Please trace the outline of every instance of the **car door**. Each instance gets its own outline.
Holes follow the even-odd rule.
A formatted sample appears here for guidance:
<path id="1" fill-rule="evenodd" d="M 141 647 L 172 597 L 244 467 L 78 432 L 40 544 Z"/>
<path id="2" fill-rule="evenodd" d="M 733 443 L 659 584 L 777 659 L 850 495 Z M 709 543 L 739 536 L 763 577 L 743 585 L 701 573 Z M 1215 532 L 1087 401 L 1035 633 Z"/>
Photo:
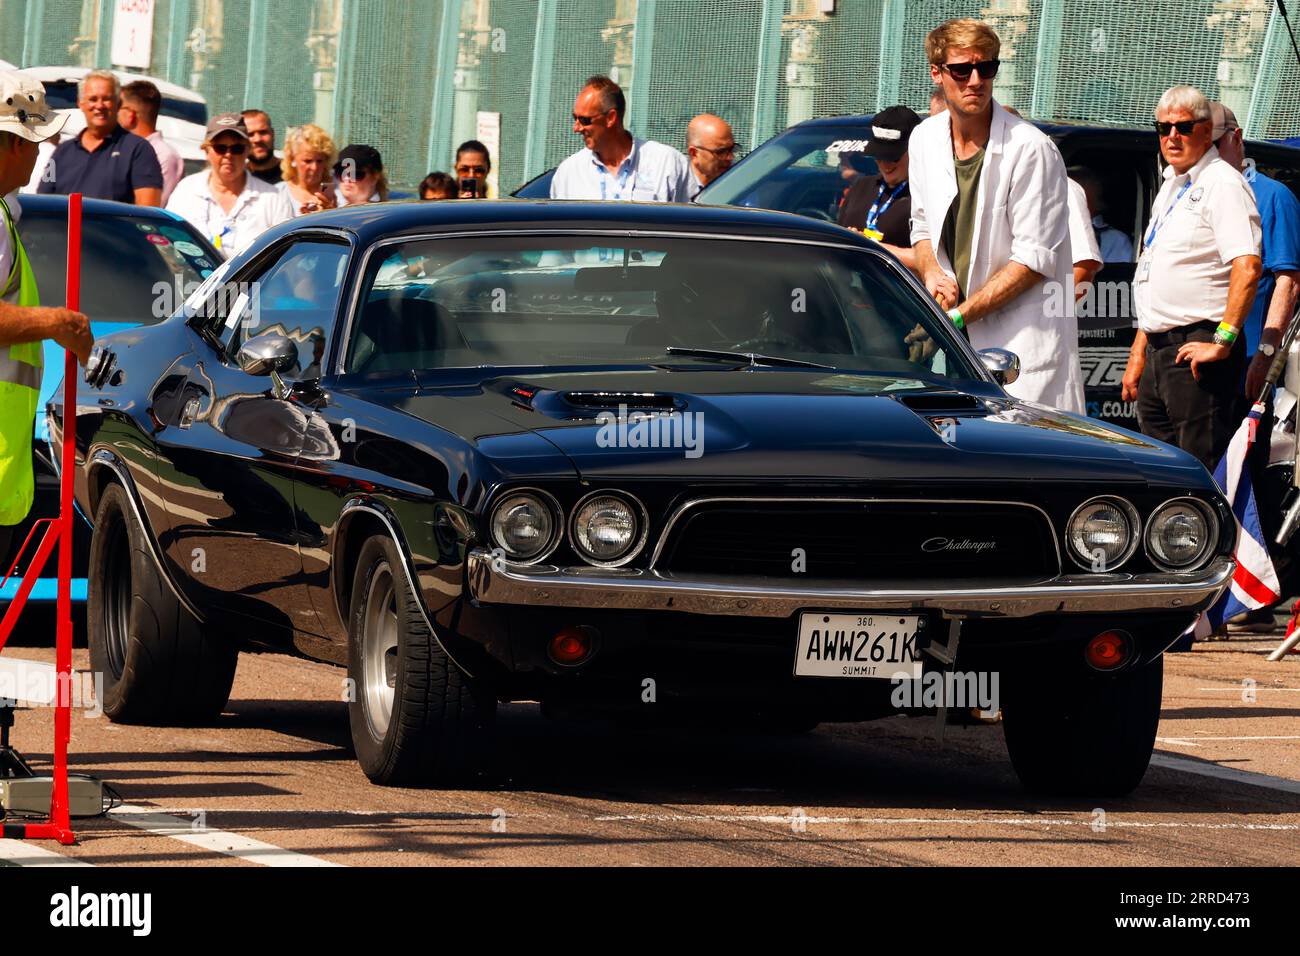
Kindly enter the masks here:
<path id="1" fill-rule="evenodd" d="M 1131 296 L 1136 254 L 1141 247 L 1142 233 L 1159 180 L 1159 151 L 1152 137 L 1137 131 L 1074 132 L 1058 143 L 1067 168 L 1075 175 L 1081 169 L 1089 171 L 1103 186 L 1104 205 L 1093 211 L 1130 241 L 1134 257 L 1104 262 L 1091 287 L 1076 304 L 1080 362 L 1084 380 L 1087 415 L 1138 432 L 1135 402 L 1122 400 L 1122 379 L 1136 331 L 1136 313 Z"/>
<path id="2" fill-rule="evenodd" d="M 295 463 L 301 454 L 309 420 L 299 382 L 319 378 L 318 365 L 333 324 L 351 247 L 342 236 L 299 233 L 212 290 L 192 321 L 196 347 L 172 376 L 185 375 L 176 395 L 162 407 L 156 440 L 157 466 L 170 521 L 165 549 L 201 603 L 285 629 L 273 640 L 288 639 L 288 629 L 315 629 L 316 620 L 303 584 L 294 488 Z M 239 350 L 246 342 L 266 334 L 284 335 L 298 346 L 297 363 L 282 374 L 282 390 L 269 376 L 248 374 L 238 364 Z"/>

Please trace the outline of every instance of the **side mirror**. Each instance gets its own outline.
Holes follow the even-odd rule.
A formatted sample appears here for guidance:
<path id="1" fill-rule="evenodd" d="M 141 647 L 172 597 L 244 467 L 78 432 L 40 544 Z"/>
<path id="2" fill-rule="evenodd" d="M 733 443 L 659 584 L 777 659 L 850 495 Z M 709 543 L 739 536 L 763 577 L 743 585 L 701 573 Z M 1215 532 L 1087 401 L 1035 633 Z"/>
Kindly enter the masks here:
<path id="1" fill-rule="evenodd" d="M 236 361 L 241 370 L 251 375 L 259 376 L 270 375 L 273 383 L 273 394 L 282 400 L 289 393 L 279 373 L 292 369 L 298 362 L 298 352 L 296 344 L 286 336 L 276 333 L 265 333 L 245 342 L 237 352 Z"/>
<path id="2" fill-rule="evenodd" d="M 1020 372 L 1020 359 L 1016 354 L 1008 350 L 999 348 L 981 349 L 979 353 L 984 368 L 991 373 L 997 383 L 1004 386 L 1012 384 L 1018 379 Z"/>

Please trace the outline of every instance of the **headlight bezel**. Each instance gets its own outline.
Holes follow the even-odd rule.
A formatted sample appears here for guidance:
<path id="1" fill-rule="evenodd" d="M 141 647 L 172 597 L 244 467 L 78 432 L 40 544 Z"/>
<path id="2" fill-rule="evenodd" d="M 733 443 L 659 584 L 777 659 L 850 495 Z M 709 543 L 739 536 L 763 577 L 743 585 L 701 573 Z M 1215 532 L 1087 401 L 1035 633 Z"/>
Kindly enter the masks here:
<path id="1" fill-rule="evenodd" d="M 1111 573 L 1119 571 L 1134 555 L 1144 534 L 1144 526 L 1139 513 L 1134 505 L 1125 498 L 1115 495 L 1099 495 L 1088 499 L 1078 505 L 1071 514 L 1066 523 L 1064 538 L 1065 548 L 1071 559 L 1079 568 L 1092 573 Z M 1100 571 L 1094 569 L 1092 555 L 1083 556 L 1076 550 L 1073 539 L 1074 523 L 1084 511 L 1092 505 L 1111 504 L 1117 506 L 1120 512 L 1127 519 L 1129 532 L 1128 540 L 1120 557 Z"/>
<path id="2" fill-rule="evenodd" d="M 499 495 L 487 515 L 487 537 L 492 547 L 501 549 L 511 563 L 523 566 L 540 563 L 550 557 L 564 541 L 566 522 L 564 510 L 554 495 L 542 489 L 534 487 L 522 487 L 506 490 Z M 503 507 L 509 502 L 520 497 L 532 497 L 549 511 L 552 524 L 550 537 L 545 546 L 534 557 L 524 558 L 516 556 L 496 536 L 496 518 Z"/>
<path id="3" fill-rule="evenodd" d="M 1192 496 L 1179 496 L 1162 502 L 1151 511 L 1144 526 L 1142 537 L 1143 549 L 1148 561 L 1159 570 L 1171 573 L 1195 572 L 1204 568 L 1217 551 L 1220 536 L 1219 517 L 1215 509 L 1209 503 Z M 1156 518 L 1168 507 L 1185 504 L 1200 514 L 1206 525 L 1205 542 L 1199 554 L 1190 562 L 1184 565 L 1172 565 L 1158 556 L 1151 544 Z"/>
<path id="4" fill-rule="evenodd" d="M 578 500 L 571 510 L 567 527 L 570 548 L 581 561 L 593 567 L 614 568 L 625 566 L 637 558 L 644 549 L 649 537 L 649 521 L 647 509 L 638 497 L 622 490 L 610 489 L 600 489 L 588 493 Z M 633 536 L 633 542 L 623 554 L 612 560 L 602 560 L 586 553 L 583 549 L 577 523 L 582 510 L 592 501 L 599 498 L 612 498 L 620 501 L 629 508 L 637 524 Z"/>

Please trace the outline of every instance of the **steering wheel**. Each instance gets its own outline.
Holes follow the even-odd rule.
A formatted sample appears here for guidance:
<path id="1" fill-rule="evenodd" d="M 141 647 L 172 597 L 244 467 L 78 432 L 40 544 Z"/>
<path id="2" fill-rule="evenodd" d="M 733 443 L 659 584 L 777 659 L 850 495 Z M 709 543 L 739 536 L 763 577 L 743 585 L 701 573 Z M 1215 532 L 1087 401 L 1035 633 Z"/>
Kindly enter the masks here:
<path id="1" fill-rule="evenodd" d="M 814 207 L 805 207 L 797 210 L 795 214 L 832 223 L 836 223 L 836 219 L 824 210 Z"/>

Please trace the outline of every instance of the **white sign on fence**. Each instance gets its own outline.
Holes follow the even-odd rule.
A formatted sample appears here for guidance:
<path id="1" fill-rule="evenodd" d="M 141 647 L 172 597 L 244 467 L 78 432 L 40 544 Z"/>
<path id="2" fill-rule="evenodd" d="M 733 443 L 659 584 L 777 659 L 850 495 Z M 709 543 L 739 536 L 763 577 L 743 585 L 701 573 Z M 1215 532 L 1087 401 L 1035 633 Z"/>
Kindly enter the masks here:
<path id="1" fill-rule="evenodd" d="M 111 49 L 111 61 L 114 65 L 142 69 L 150 67 L 155 0 L 115 0 Z"/>
<path id="2" fill-rule="evenodd" d="M 478 111 L 476 115 L 476 136 L 488 149 L 491 162 L 491 167 L 487 179 L 487 197 L 498 198 L 498 170 L 500 162 L 500 146 L 501 116 L 499 112 Z"/>

